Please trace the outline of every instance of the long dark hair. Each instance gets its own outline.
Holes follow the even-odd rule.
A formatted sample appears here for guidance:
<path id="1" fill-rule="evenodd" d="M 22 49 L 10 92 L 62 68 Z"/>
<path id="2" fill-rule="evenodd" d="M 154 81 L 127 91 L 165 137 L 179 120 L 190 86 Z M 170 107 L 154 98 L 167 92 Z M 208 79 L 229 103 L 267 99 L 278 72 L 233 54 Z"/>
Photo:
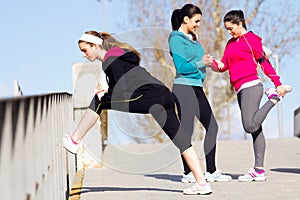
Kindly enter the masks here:
<path id="1" fill-rule="evenodd" d="M 224 17 L 223 22 L 232 22 L 230 23 L 239 25 L 240 22 L 242 22 L 242 26 L 247 30 L 247 27 L 245 21 L 244 14 L 242 10 L 232 10 L 228 12 L 227 12 Z"/>
<path id="2" fill-rule="evenodd" d="M 195 14 L 199 14 L 202 15 L 202 11 L 201 10 L 198 6 L 191 4 L 186 4 L 180 9 L 175 9 L 172 13 L 171 20 L 172 30 L 178 30 L 180 27 L 182 23 L 185 16 L 192 18 Z"/>

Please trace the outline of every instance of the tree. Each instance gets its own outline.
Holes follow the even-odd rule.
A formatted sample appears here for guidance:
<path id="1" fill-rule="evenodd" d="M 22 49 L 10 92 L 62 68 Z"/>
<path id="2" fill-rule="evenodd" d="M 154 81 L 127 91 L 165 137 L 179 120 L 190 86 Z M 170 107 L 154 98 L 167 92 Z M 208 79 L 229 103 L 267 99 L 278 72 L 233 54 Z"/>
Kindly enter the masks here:
<path id="1" fill-rule="evenodd" d="M 220 59 L 229 36 L 225 31 L 222 20 L 225 13 L 233 8 L 236 9 L 242 9 L 245 13 L 248 30 L 252 30 L 263 38 L 263 44 L 281 57 L 280 63 L 283 67 L 284 59 L 291 55 L 292 50 L 299 46 L 300 40 L 299 31 L 295 25 L 299 23 L 300 19 L 299 10 L 294 0 L 278 0 L 275 5 L 273 0 L 257 0 L 243 1 L 237 0 L 233 1 L 219 0 L 205 0 L 178 2 L 178 1 L 129 0 L 131 7 L 130 18 L 132 22 L 131 26 L 145 31 L 142 36 L 135 35 L 135 41 L 150 44 L 151 48 L 145 48 L 141 49 L 146 63 L 151 63 L 152 65 L 149 71 L 155 74 L 159 78 L 164 81 L 166 85 L 171 86 L 174 76 L 174 68 L 169 53 L 167 43 L 168 34 L 171 32 L 170 17 L 173 9 L 179 8 L 186 3 L 192 3 L 199 6 L 203 13 L 200 29 L 198 33 L 207 53 L 211 54 L 218 59 Z M 205 87 L 207 94 L 211 101 L 217 119 L 221 119 L 226 112 L 229 117 L 229 109 L 225 112 L 231 102 L 236 101 L 236 94 L 229 82 L 228 72 L 220 74 L 207 70 L 207 78 L 205 82 Z M 152 67 L 157 65 L 158 69 Z M 155 29 L 148 27 L 156 27 Z"/>

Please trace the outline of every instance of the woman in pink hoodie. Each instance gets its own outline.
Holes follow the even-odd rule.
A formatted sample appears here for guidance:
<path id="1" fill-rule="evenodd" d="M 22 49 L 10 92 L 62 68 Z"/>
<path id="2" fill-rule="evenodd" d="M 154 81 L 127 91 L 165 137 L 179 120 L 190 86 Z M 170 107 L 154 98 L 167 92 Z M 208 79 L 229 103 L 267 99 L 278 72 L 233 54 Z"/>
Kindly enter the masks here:
<path id="1" fill-rule="evenodd" d="M 253 146 L 255 158 L 254 166 L 249 169 L 247 174 L 238 177 L 238 181 L 266 181 L 265 171 L 263 170 L 265 150 L 265 139 L 262 128 L 262 124 L 268 113 L 281 98 L 285 96 L 286 92 L 291 91 L 291 87 L 286 85 L 282 85 L 280 78 L 276 73 L 270 62 L 264 52 L 262 46 L 262 39 L 251 31 L 247 31 L 243 11 L 239 10 L 232 10 L 227 13 L 223 19 L 224 25 L 228 32 L 232 37 L 228 42 L 225 49 L 223 57 L 220 61 L 211 58 L 208 54 L 206 59 L 210 59 L 212 63 L 211 66 L 214 71 L 222 72 L 229 71 L 230 81 L 237 93 L 238 102 L 241 112 L 242 122 L 245 132 L 250 133 L 253 139 Z M 269 100 L 261 107 L 259 107 L 263 94 L 263 85 L 258 75 L 257 68 L 258 62 L 260 65 L 262 70 L 271 80 L 276 87 L 268 89 L 265 92 Z"/>

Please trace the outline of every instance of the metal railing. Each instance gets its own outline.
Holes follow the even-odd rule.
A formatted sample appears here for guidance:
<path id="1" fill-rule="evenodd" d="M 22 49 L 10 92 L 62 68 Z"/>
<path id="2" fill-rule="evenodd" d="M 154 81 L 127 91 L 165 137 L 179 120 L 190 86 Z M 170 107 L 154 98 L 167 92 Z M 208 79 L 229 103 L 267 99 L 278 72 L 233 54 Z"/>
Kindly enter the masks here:
<path id="1" fill-rule="evenodd" d="M 67 93 L 55 93 L 33 96 L 23 96 L 14 98 L 0 99 L 0 193 L 1 199 L 10 200 L 63 200 L 68 198 L 70 189 L 75 173 L 75 158 L 70 158 L 62 146 L 62 140 L 63 134 L 72 129 L 73 121 L 73 117 L 72 96 Z"/>

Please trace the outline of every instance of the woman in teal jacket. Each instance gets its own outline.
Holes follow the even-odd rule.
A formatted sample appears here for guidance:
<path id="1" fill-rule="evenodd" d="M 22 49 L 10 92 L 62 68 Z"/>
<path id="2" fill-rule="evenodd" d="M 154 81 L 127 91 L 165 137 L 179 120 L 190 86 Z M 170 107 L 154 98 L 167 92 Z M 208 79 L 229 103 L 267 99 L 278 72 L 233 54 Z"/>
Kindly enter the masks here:
<path id="1" fill-rule="evenodd" d="M 217 134 L 218 130 L 218 125 L 209 103 L 203 89 L 203 82 L 206 76 L 206 69 L 205 60 L 201 58 L 204 56 L 204 49 L 197 39 L 196 31 L 200 25 L 202 13 L 199 7 L 191 4 L 186 4 L 180 9 L 173 10 L 171 21 L 173 31 L 170 33 L 168 41 L 171 55 L 176 69 L 176 75 L 173 87 L 173 93 L 182 127 L 187 135 L 187 140 L 191 140 L 194 128 L 194 116 L 202 123 L 206 131 L 204 142 L 204 149 L 206 161 L 206 171 L 205 176 L 208 181 L 229 181 L 232 179 L 229 175 L 225 175 L 222 171 L 216 168 L 215 159 Z M 194 182 L 194 178 L 190 170 L 183 157 L 182 158 L 184 169 L 182 180 L 182 182 Z"/>

